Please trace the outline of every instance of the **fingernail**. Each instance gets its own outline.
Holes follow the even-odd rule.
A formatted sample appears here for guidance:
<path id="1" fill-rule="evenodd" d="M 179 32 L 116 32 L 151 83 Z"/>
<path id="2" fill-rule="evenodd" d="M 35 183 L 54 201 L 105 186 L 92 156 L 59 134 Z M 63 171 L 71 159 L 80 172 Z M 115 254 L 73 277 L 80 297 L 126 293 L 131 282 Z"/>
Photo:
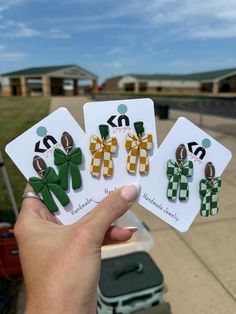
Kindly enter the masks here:
<path id="1" fill-rule="evenodd" d="M 121 190 L 121 194 L 120 194 L 123 199 L 129 202 L 135 200 L 139 193 L 141 187 L 139 183 L 135 182 L 135 183 L 126 186 Z"/>
<path id="2" fill-rule="evenodd" d="M 122 229 L 127 229 L 132 231 L 133 233 L 137 231 L 138 231 L 138 227 L 134 226 L 127 226 L 129 227 L 125 227 Z"/>

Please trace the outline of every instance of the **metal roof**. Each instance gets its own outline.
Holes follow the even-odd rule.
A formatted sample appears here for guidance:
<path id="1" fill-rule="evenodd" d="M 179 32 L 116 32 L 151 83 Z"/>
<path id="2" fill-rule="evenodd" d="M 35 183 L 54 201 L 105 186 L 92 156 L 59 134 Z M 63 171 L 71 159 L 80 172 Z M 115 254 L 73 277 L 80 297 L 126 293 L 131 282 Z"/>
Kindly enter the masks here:
<path id="1" fill-rule="evenodd" d="M 80 69 L 97 78 L 97 75 L 94 74 L 74 64 L 69 64 L 67 65 L 48 66 L 40 67 L 34 67 L 22 69 L 17 71 L 9 72 L 1 74 L 1 76 L 7 76 L 11 77 L 18 76 L 28 76 L 26 75 L 33 76 L 39 76 L 51 73 L 57 71 L 62 70 L 66 68 L 76 67 L 79 69 Z"/>
<path id="2" fill-rule="evenodd" d="M 139 80 L 184 80 L 205 81 L 211 81 L 219 79 L 219 78 L 228 76 L 234 74 L 236 74 L 236 68 L 232 68 L 230 69 L 225 69 L 206 72 L 195 73 L 189 74 L 128 74 L 125 76 L 130 76 L 134 77 Z"/>

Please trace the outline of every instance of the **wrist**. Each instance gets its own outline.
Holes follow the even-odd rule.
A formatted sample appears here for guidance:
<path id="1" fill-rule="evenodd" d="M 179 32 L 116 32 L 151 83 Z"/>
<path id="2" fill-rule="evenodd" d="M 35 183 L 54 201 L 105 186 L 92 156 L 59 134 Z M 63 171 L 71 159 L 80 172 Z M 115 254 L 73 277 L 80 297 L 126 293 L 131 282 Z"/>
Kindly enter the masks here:
<path id="1" fill-rule="evenodd" d="M 82 303 L 74 300 L 69 297 L 63 296 L 64 297 L 59 296 L 55 299 L 48 296 L 49 295 L 43 296 L 38 295 L 36 299 L 27 298 L 25 313 L 24 314 L 61 314 L 67 313 L 68 314 L 97 314 L 97 299 L 95 298 L 94 302 L 90 302 L 89 304 L 80 304 Z"/>
<path id="2" fill-rule="evenodd" d="M 42 304 L 44 305 L 34 302 L 36 303 L 29 303 L 26 307 L 24 314 L 56 314 L 65 314 L 63 313 L 72 314 L 96 314 L 96 308 L 94 309 L 89 309 L 81 306 L 77 307 L 72 306 L 67 303 L 62 306 L 58 305 L 54 305 L 50 304 L 51 305 Z"/>

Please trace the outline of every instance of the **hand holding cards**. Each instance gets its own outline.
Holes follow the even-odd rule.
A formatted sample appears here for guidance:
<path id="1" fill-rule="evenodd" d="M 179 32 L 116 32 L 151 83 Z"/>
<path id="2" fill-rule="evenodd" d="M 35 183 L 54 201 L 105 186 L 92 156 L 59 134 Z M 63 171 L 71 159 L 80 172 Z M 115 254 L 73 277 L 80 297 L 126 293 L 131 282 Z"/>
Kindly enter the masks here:
<path id="1" fill-rule="evenodd" d="M 157 149 L 156 128 L 153 102 L 149 99 L 95 102 L 87 103 L 84 107 L 84 114 L 86 135 L 66 109 L 60 108 L 6 146 L 6 151 L 24 175 L 29 181 L 36 192 L 41 193 L 47 206 L 58 218 L 63 224 L 70 224 L 81 218 L 91 210 L 108 194 L 122 185 L 126 185 L 138 181 L 141 185 L 141 194 L 137 202 L 180 231 L 187 231 L 200 209 L 202 216 L 215 215 L 218 211 L 217 194 L 220 189 L 221 182 L 219 177 L 231 158 L 231 153 L 211 137 L 186 119 L 180 118 L 169 133 L 159 149 Z"/>

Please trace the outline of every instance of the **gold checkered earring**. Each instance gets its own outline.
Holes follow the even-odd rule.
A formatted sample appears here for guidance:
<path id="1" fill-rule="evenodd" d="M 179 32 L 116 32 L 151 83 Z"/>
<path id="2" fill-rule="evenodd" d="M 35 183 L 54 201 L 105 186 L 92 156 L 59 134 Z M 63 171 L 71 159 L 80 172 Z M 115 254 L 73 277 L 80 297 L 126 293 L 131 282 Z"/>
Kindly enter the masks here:
<path id="1" fill-rule="evenodd" d="M 153 138 L 151 134 L 145 134 L 144 130 L 143 123 L 142 121 L 138 121 L 134 123 L 134 127 L 137 135 L 130 133 L 127 134 L 126 139 L 125 146 L 127 150 L 129 150 L 127 158 L 127 162 L 126 167 L 127 171 L 132 174 L 136 173 L 136 169 L 138 160 L 138 154 L 139 156 L 139 172 L 141 175 L 146 174 L 149 172 L 149 164 L 148 151 L 152 149 L 153 143 Z"/>
<path id="2" fill-rule="evenodd" d="M 90 171 L 91 175 L 97 177 L 99 176 L 101 171 L 102 165 L 102 159 L 103 161 L 103 176 L 106 177 L 112 176 L 113 172 L 113 166 L 112 153 L 115 153 L 117 150 L 117 141 L 116 137 L 110 137 L 109 134 L 109 129 L 108 125 L 104 124 L 100 125 L 99 124 L 100 136 L 94 135 L 93 134 L 90 138 L 90 144 L 89 149 L 93 155 L 91 160 Z"/>

